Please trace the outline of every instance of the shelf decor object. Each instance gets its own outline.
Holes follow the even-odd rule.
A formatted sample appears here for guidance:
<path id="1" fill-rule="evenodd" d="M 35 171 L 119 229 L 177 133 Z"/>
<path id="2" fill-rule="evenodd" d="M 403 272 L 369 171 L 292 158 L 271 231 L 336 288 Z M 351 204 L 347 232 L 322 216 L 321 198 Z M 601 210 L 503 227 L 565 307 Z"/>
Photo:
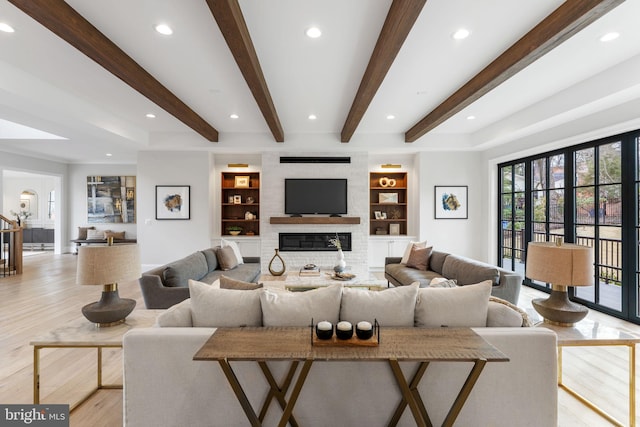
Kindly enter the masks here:
<path id="1" fill-rule="evenodd" d="M 544 322 L 562 326 L 571 326 L 585 317 L 588 313 L 588 308 L 569 300 L 567 291 L 569 286 L 592 286 L 594 282 L 594 263 L 593 248 L 574 244 L 563 244 L 561 238 L 556 242 L 529 242 L 527 249 L 526 270 L 525 277 L 551 284 L 552 290 L 550 296 L 546 299 L 541 298 L 532 300 L 532 304 L 535 310 L 544 318 Z"/>
<path id="2" fill-rule="evenodd" d="M 190 185 L 170 185 L 168 186 L 156 185 L 156 220 L 190 220 Z"/>
<path id="3" fill-rule="evenodd" d="M 434 215 L 435 219 L 468 219 L 468 186 L 434 186 Z"/>
<path id="4" fill-rule="evenodd" d="M 136 301 L 132 299 L 120 299 L 118 291 L 118 282 L 129 280 L 135 280 L 141 276 L 141 266 L 138 245 L 134 244 L 127 244 L 113 245 L 113 240 L 109 238 L 109 245 L 103 246 L 86 245 L 78 248 L 78 257 L 76 283 L 80 285 L 102 285 L 103 289 L 100 301 L 85 305 L 82 309 L 83 315 L 90 321 L 101 327 L 112 326 L 123 322 L 135 307 Z"/>

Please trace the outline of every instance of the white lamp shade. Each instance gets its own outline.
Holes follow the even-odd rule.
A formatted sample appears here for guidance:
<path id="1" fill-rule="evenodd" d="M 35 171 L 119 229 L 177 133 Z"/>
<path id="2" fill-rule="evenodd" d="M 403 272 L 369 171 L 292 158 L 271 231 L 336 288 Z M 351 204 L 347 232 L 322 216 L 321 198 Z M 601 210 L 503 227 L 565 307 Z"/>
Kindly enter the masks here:
<path id="1" fill-rule="evenodd" d="M 574 244 L 563 244 L 559 246 L 551 242 L 530 242 L 527 249 L 526 272 L 526 277 L 559 286 L 592 286 L 594 282 L 594 271 L 593 248 Z"/>
<path id="2" fill-rule="evenodd" d="M 104 246 L 82 246 L 78 248 L 78 258 L 76 284 L 83 285 L 102 285 L 116 283 L 123 281 L 138 279 L 141 274 L 141 268 L 138 244 L 123 244 L 122 245 Z"/>

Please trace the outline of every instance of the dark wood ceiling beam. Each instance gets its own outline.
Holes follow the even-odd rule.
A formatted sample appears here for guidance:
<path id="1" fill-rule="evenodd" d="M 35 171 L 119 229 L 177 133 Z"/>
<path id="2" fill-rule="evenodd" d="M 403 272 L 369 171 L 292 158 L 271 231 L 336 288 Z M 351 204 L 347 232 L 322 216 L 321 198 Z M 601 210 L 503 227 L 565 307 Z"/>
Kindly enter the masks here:
<path id="1" fill-rule="evenodd" d="M 14 5 L 45 27 L 92 59 L 114 75 L 208 140 L 214 142 L 218 141 L 218 131 L 209 124 L 165 87 L 102 33 L 63 0 L 8 0 Z"/>
<path id="2" fill-rule="evenodd" d="M 385 77 L 425 4 L 427 0 L 394 0 L 390 8 L 354 100 L 341 133 L 341 143 L 349 142 Z"/>
<path id="3" fill-rule="evenodd" d="M 405 142 L 413 142 L 474 102 L 511 77 L 620 4 L 625 0 L 567 0 L 559 7 L 479 73 L 470 80 L 405 133 Z"/>
<path id="4" fill-rule="evenodd" d="M 244 18 L 237 0 L 207 0 L 208 5 L 226 41 L 228 46 L 236 61 L 274 137 L 277 142 L 284 142 L 284 133 L 267 85 Z"/>

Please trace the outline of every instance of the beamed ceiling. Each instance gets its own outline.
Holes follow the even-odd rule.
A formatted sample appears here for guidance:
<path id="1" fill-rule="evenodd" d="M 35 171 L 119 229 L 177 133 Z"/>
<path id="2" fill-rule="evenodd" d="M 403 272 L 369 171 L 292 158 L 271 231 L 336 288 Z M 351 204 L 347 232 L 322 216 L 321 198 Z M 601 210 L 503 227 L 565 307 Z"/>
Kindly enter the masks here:
<path id="1" fill-rule="evenodd" d="M 0 5 L 0 23 L 10 24 L 16 32 L 0 34 L 0 118 L 65 138 L 20 137 L 0 127 L 0 150 L 71 162 L 103 162 L 108 151 L 112 162 L 134 162 L 138 150 L 196 150 L 232 153 L 267 150 L 405 152 L 436 149 L 481 150 L 529 138 L 540 143 L 598 129 L 631 126 L 640 101 L 640 30 L 635 18 L 640 15 L 640 0 L 605 0 L 393 0 L 105 0 L 9 0 Z M 175 31 L 170 37 L 157 33 L 153 27 L 163 22 Z M 304 32 L 313 25 L 323 30 L 321 38 L 309 39 Z M 452 33 L 464 27 L 472 33 L 465 40 L 453 40 Z M 605 44 L 598 39 L 613 30 L 621 36 Z"/>

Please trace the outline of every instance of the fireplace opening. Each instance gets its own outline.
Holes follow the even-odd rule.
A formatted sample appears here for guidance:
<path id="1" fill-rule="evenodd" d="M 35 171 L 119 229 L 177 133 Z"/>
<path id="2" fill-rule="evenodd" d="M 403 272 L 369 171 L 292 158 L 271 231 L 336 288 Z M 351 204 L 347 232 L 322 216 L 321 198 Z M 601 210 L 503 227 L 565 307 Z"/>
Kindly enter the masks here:
<path id="1" fill-rule="evenodd" d="M 337 249 L 330 244 L 330 239 L 336 238 L 336 233 L 279 233 L 279 251 L 334 251 Z M 352 246 L 351 241 L 351 233 L 337 233 L 343 251 L 351 251 Z"/>

